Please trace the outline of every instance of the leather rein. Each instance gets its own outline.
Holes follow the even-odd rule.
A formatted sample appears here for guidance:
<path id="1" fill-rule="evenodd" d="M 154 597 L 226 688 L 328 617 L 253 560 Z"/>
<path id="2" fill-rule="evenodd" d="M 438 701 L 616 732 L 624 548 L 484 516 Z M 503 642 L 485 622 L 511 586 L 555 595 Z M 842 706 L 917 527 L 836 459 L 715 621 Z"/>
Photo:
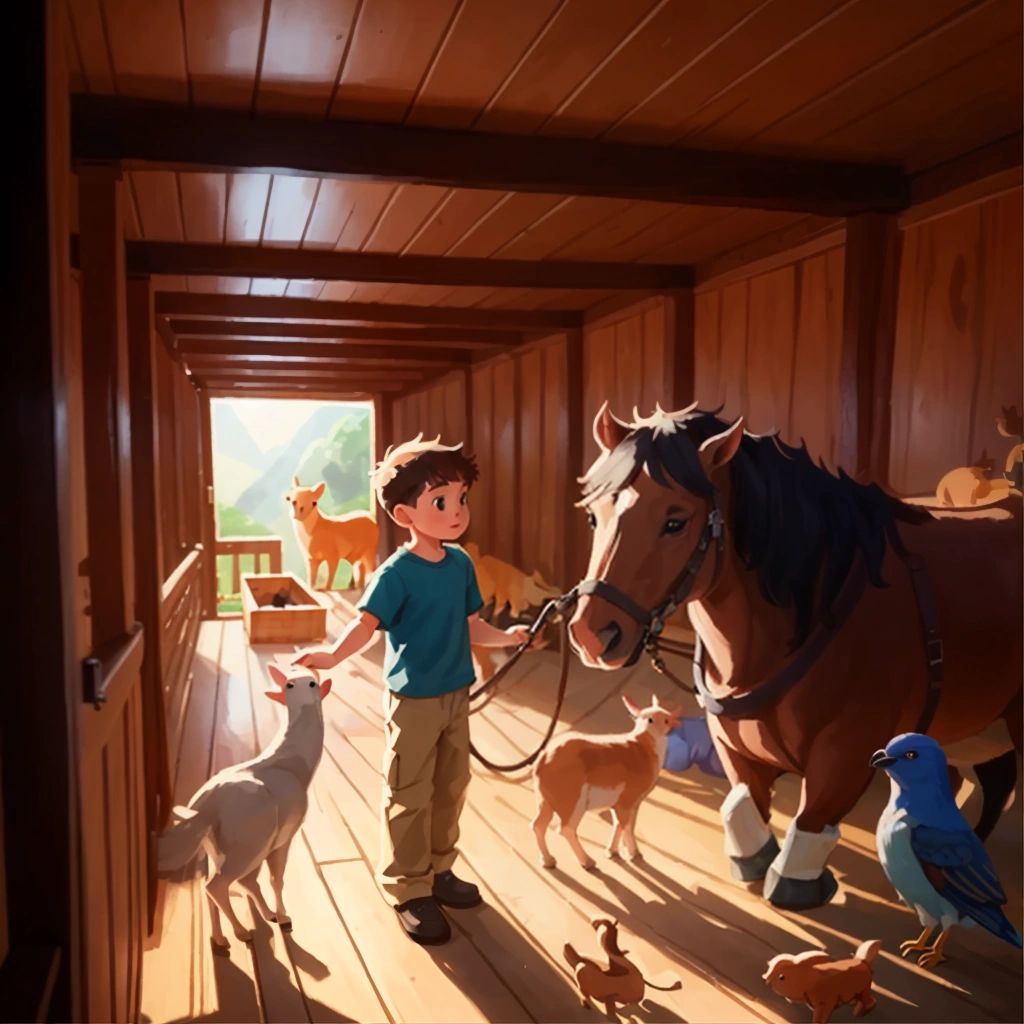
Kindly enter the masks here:
<path id="1" fill-rule="evenodd" d="M 747 692 L 716 698 L 705 679 L 705 649 L 698 634 L 692 651 L 693 681 L 692 687 L 670 671 L 661 653 L 690 654 L 688 646 L 669 642 L 662 635 L 665 621 L 686 601 L 710 549 L 716 548 L 716 579 L 725 549 L 725 523 L 715 491 L 700 539 L 679 577 L 675 581 L 666 600 L 649 612 L 618 588 L 600 579 L 583 580 L 575 590 L 577 596 L 596 595 L 621 609 L 644 627 L 641 638 L 625 665 L 634 665 L 642 651 L 647 653 L 655 670 L 685 691 L 694 694 L 707 713 L 726 718 L 753 718 L 782 699 L 812 668 L 858 604 L 867 584 L 867 575 L 861 560 L 852 568 L 826 623 L 821 621 L 782 668 Z M 920 558 L 896 548 L 908 570 L 914 592 L 926 657 L 928 686 L 925 703 L 915 731 L 926 732 L 937 708 L 944 674 L 944 657 L 937 608 L 925 565 Z"/>
<path id="2" fill-rule="evenodd" d="M 513 772 L 532 765 L 546 748 L 556 728 L 567 687 L 570 649 L 568 628 L 569 614 L 580 597 L 595 595 L 621 609 L 643 627 L 641 638 L 624 665 L 634 665 L 642 652 L 647 653 L 655 670 L 685 691 L 694 694 L 707 713 L 726 718 L 752 718 L 779 701 L 806 676 L 855 609 L 867 585 L 867 575 L 861 560 L 852 568 L 826 622 L 820 622 L 783 667 L 751 691 L 717 698 L 710 690 L 705 677 L 705 650 L 698 634 L 693 650 L 693 686 L 689 685 L 669 670 L 661 651 L 683 655 L 691 653 L 686 646 L 667 641 L 662 635 L 666 620 L 687 600 L 711 549 L 716 552 L 712 587 L 718 576 L 725 551 L 725 522 L 715 490 L 701 535 L 684 568 L 670 587 L 667 598 L 652 610 L 645 609 L 620 589 L 602 579 L 585 579 L 567 593 L 548 601 L 528 630 L 527 638 L 492 676 L 469 693 L 471 703 L 491 691 L 488 698 L 471 709 L 472 714 L 482 709 L 494 697 L 494 687 L 512 668 L 550 618 L 562 619 L 560 670 L 555 706 L 549 726 L 536 749 L 515 763 L 502 765 L 489 760 L 471 743 L 471 753 L 481 763 L 495 772 Z M 925 647 L 928 687 L 925 703 L 915 731 L 925 733 L 930 725 L 940 698 L 944 671 L 944 655 L 936 605 L 926 568 L 921 558 L 897 549 L 910 575 Z"/>

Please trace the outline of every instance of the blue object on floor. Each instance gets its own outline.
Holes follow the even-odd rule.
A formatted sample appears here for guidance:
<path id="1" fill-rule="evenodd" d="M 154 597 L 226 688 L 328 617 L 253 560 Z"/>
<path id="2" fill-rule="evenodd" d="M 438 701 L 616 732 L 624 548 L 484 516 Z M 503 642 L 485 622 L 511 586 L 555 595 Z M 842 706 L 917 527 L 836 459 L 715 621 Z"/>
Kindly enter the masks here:
<path id="1" fill-rule="evenodd" d="M 712 741 L 705 717 L 691 717 L 682 719 L 682 724 L 668 734 L 664 769 L 674 772 L 681 772 L 695 766 L 708 775 L 721 778 L 725 773 Z"/>

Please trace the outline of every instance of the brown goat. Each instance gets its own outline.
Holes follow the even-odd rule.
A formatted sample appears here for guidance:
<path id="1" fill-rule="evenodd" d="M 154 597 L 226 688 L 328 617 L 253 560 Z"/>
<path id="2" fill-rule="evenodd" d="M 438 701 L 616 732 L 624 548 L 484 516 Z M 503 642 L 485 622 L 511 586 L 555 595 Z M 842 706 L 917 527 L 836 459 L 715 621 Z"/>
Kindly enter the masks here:
<path id="1" fill-rule="evenodd" d="M 562 834 L 585 869 L 592 870 L 596 862 L 584 851 L 577 834 L 578 825 L 586 810 L 608 808 L 612 810 L 614 827 L 606 852 L 609 857 L 617 857 L 621 843 L 625 843 L 628 859 L 640 857 L 634 834 L 635 821 L 639 806 L 654 786 L 664 761 L 667 734 L 679 724 L 680 707 L 663 708 L 655 695 L 650 706 L 642 709 L 624 695 L 623 702 L 635 721 L 633 730 L 628 734 L 588 735 L 571 732 L 559 736 L 537 762 L 534 773 L 540 803 L 532 825 L 537 840 L 542 866 L 552 868 L 557 863 L 548 848 L 545 834 L 555 814 L 559 817 Z"/>

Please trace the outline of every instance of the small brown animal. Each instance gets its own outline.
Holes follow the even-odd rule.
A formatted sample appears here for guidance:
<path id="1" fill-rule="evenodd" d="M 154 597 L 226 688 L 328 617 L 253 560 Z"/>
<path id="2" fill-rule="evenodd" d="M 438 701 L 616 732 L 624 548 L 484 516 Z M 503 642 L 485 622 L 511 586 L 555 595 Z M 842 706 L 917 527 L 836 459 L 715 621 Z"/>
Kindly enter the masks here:
<path id="1" fill-rule="evenodd" d="M 293 489 L 283 496 L 290 505 L 296 539 L 307 556 L 309 586 L 315 590 L 320 564 L 327 562 L 327 579 L 324 589 L 330 591 L 339 562 L 343 559 L 351 563 L 353 586 L 358 589 L 363 587 L 376 566 L 376 554 L 379 535 L 379 528 L 373 516 L 366 512 L 354 512 L 335 517 L 322 514 L 317 506 L 326 486 L 323 481 L 311 488 L 302 486 L 294 475 Z"/>
<path id="2" fill-rule="evenodd" d="M 813 1012 L 813 1024 L 827 1024 L 833 1012 L 841 1005 L 854 1003 L 854 1015 L 859 1017 L 871 1010 L 876 1002 L 872 993 L 873 971 L 872 963 L 881 945 L 880 940 L 867 940 L 860 945 L 851 959 L 834 960 L 821 950 L 811 950 L 797 955 L 781 954 L 769 961 L 763 979 L 775 992 L 793 1003 L 805 1003 Z"/>
<path id="3" fill-rule="evenodd" d="M 654 787 L 664 761 L 668 733 L 680 724 L 680 707 L 663 708 L 655 695 L 649 708 L 641 708 L 624 694 L 622 700 L 634 720 L 634 729 L 627 734 L 591 735 L 569 732 L 558 737 L 536 763 L 534 774 L 540 802 L 532 826 L 536 837 L 542 866 L 552 869 L 557 863 L 548 848 L 545 833 L 557 812 L 563 835 L 585 870 L 593 869 L 596 862 L 584 851 L 577 834 L 578 824 L 588 809 L 611 808 L 614 827 L 606 852 L 609 857 L 618 857 L 620 843 L 624 843 L 630 860 L 640 857 L 634 834 L 635 821 L 640 804 Z"/>
<path id="4" fill-rule="evenodd" d="M 563 956 L 573 971 L 577 986 L 581 994 L 581 1002 L 586 1007 L 590 999 L 603 1004 L 609 1016 L 615 1016 L 617 1005 L 639 1004 L 643 1000 L 646 987 L 662 991 L 674 991 L 681 988 L 681 982 L 677 980 L 668 986 L 655 985 L 645 979 L 639 968 L 626 958 L 627 950 L 620 949 L 618 943 L 618 921 L 600 917 L 591 922 L 598 935 L 598 940 L 607 960 L 606 968 L 594 960 L 580 955 L 569 942 L 563 948 Z"/>

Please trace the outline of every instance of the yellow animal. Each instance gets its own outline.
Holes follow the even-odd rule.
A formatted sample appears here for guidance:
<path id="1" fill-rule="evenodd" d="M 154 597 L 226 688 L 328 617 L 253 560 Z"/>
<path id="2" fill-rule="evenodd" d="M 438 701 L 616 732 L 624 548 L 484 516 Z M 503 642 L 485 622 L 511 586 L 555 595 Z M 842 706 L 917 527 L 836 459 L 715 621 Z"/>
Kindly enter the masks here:
<path id="1" fill-rule="evenodd" d="M 343 558 L 352 565 L 353 587 L 362 588 L 376 567 L 379 528 L 373 516 L 367 512 L 353 512 L 340 516 L 329 516 L 321 513 L 317 505 L 327 486 L 322 481 L 314 487 L 303 487 L 294 475 L 292 490 L 285 494 L 285 500 L 290 504 L 294 530 L 298 543 L 307 556 L 309 586 L 315 590 L 320 564 L 327 563 L 326 591 L 331 588 L 338 564 Z"/>
<path id="2" fill-rule="evenodd" d="M 936 497 L 941 505 L 948 507 L 964 507 L 990 505 L 1003 500 L 1010 494 L 1021 491 L 1021 467 L 1024 456 L 1024 443 L 1017 443 L 1009 452 L 1006 459 L 1002 478 L 988 476 L 995 465 L 984 450 L 974 466 L 956 468 L 943 475 L 936 488 Z M 1024 431 L 1024 425 L 1014 406 L 1002 408 L 1002 415 L 996 418 L 997 431 L 1003 436 L 1020 442 Z"/>
<path id="3" fill-rule="evenodd" d="M 551 598 L 559 595 L 559 591 L 545 581 L 538 570 L 529 575 L 516 567 L 491 555 L 481 555 L 476 543 L 468 543 L 463 546 L 473 562 L 477 575 L 478 584 L 485 604 L 494 602 L 494 615 L 498 614 L 507 606 L 513 618 L 518 618 L 525 609 L 538 608 Z"/>

